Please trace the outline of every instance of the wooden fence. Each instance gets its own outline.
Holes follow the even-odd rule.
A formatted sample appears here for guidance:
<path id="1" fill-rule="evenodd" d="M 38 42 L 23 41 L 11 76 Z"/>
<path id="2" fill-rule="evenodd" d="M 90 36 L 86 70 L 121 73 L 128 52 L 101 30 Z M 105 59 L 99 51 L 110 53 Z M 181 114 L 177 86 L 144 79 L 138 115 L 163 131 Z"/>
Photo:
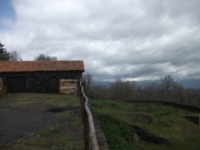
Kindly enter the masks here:
<path id="1" fill-rule="evenodd" d="M 89 107 L 89 100 L 86 95 L 84 91 L 84 86 L 83 86 L 81 81 L 80 80 L 81 94 L 81 105 L 83 117 L 84 125 L 84 129 L 86 142 L 85 149 L 88 150 L 99 150 L 99 146 L 97 141 L 96 132 L 95 128 L 92 114 Z"/>

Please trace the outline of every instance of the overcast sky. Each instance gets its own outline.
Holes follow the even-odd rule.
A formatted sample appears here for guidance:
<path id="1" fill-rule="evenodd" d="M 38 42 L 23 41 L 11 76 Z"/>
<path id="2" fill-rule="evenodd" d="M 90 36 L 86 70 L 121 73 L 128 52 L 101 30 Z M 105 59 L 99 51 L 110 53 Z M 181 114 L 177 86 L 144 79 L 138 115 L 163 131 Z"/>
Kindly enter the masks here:
<path id="1" fill-rule="evenodd" d="M 32 60 L 41 53 L 51 56 L 55 56 L 60 60 L 84 60 L 85 68 L 86 72 L 91 74 L 95 80 L 113 80 L 117 77 L 124 79 L 137 80 L 153 80 L 160 79 L 169 74 L 176 80 L 183 79 L 200 79 L 200 0 L 10 0 L 0 0 L 0 41 L 10 53 L 12 51 L 17 51 L 23 60 Z"/>

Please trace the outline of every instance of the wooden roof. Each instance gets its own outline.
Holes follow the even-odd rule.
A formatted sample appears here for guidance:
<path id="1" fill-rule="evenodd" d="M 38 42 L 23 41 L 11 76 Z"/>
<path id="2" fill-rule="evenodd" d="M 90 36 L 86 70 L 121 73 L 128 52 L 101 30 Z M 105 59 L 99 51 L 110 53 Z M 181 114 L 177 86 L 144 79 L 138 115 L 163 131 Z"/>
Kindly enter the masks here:
<path id="1" fill-rule="evenodd" d="M 26 72 L 43 71 L 84 71 L 84 65 L 83 61 L 79 60 L 77 61 L 1 61 L 0 64 L 0 72 Z"/>

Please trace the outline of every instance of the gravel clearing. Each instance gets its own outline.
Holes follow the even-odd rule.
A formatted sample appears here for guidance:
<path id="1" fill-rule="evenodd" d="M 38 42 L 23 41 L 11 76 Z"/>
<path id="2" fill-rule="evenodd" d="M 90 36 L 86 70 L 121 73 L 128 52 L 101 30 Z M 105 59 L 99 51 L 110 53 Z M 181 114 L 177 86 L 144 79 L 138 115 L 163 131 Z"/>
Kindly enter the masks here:
<path id="1" fill-rule="evenodd" d="M 19 107 L 19 104 L 15 107 L 13 107 L 13 105 L 14 101 L 0 101 L 0 144 L 17 143 L 17 141 L 21 140 L 26 139 L 27 132 L 28 133 L 35 133 L 39 135 L 40 133 L 45 131 L 51 129 L 56 126 L 60 126 L 64 125 L 65 127 L 65 132 L 67 131 L 73 132 L 74 136 L 75 137 L 79 137 L 79 138 L 83 137 L 83 131 L 80 131 L 84 128 L 78 128 L 80 127 L 74 125 L 73 120 L 75 118 L 77 118 L 77 115 L 81 120 L 81 110 L 80 106 L 58 106 L 54 105 L 54 106 L 47 104 L 39 103 L 37 102 L 29 104 L 32 107 Z M 50 110 L 57 110 L 63 110 L 59 112 L 49 111 Z M 68 113 L 67 115 L 65 114 L 59 115 L 62 113 Z"/>

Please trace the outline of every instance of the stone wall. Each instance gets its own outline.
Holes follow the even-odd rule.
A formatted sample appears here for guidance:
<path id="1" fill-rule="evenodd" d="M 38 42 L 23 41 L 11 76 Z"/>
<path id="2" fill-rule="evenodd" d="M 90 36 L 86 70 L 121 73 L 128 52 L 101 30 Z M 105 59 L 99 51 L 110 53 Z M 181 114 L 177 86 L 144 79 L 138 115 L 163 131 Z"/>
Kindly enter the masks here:
<path id="1" fill-rule="evenodd" d="M 96 133 L 97 138 L 100 150 L 109 150 L 107 143 L 107 140 L 103 132 L 99 123 L 95 117 L 93 117 L 95 127 Z"/>
<path id="2" fill-rule="evenodd" d="M 179 108 L 186 110 L 188 110 L 194 112 L 200 112 L 200 107 L 196 106 L 194 106 L 183 104 L 172 102 L 166 101 L 152 100 L 128 100 L 124 102 L 140 102 L 144 103 L 153 102 L 162 103 L 164 105 L 169 105 Z"/>
<path id="3" fill-rule="evenodd" d="M 130 127 L 134 129 L 140 138 L 145 141 L 152 142 L 158 144 L 164 143 L 165 144 L 170 144 L 170 141 L 167 139 L 163 138 L 159 136 L 154 133 L 152 133 L 147 130 L 146 129 L 136 125 L 129 125 Z"/>
<path id="4" fill-rule="evenodd" d="M 79 80 L 82 76 L 82 71 L 56 71 L 58 72 L 52 71 L 40 71 L 36 72 L 14 72 L 4 73 L 0 73 L 0 78 L 2 78 L 5 86 L 7 85 L 6 82 L 6 77 L 26 76 L 26 92 L 32 92 L 49 93 L 50 91 L 50 79 L 51 77 L 55 77 L 59 80 L 58 81 L 61 79 L 77 79 L 79 82 Z"/>
<path id="5" fill-rule="evenodd" d="M 194 123 L 195 123 L 195 124 L 200 126 L 200 121 L 198 120 L 200 120 L 198 116 L 185 116 L 184 118 Z"/>

